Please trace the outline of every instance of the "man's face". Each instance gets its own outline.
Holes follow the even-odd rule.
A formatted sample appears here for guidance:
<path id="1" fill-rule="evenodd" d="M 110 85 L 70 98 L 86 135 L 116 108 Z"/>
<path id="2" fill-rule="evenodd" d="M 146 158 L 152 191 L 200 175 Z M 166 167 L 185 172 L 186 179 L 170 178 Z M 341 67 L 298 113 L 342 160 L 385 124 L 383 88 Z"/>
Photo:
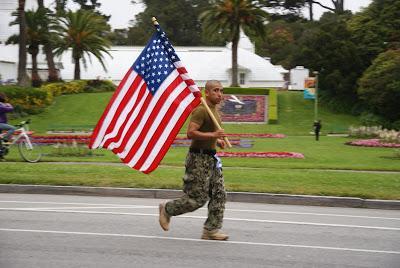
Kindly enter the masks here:
<path id="1" fill-rule="evenodd" d="M 211 103 L 215 105 L 220 103 L 222 101 L 223 97 L 223 88 L 221 84 L 215 84 L 207 90 L 205 90 L 206 97 Z"/>

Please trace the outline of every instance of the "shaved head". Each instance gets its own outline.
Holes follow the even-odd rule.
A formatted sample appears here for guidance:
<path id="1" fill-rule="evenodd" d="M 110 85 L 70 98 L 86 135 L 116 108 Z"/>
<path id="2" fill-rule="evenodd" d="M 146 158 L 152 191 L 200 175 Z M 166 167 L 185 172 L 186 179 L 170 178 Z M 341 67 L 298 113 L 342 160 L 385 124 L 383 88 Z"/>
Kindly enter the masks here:
<path id="1" fill-rule="evenodd" d="M 216 80 L 210 80 L 208 81 L 207 81 L 205 86 L 205 90 L 210 90 L 216 87 L 222 87 L 222 83 L 221 85 L 220 81 Z"/>

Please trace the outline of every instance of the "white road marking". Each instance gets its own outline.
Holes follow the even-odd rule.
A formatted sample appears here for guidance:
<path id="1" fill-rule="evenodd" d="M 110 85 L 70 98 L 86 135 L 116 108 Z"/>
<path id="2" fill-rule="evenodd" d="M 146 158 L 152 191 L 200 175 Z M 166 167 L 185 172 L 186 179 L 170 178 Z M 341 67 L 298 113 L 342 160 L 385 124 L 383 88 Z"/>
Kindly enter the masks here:
<path id="1" fill-rule="evenodd" d="M 75 235 L 102 236 L 115 237 L 119 237 L 140 238 L 149 239 L 172 240 L 185 241 L 207 243 L 216 243 L 231 244 L 242 245 L 263 246 L 278 247 L 297 248 L 316 249 L 329 250 L 344 251 L 348 251 L 366 253 L 393 254 L 400 255 L 399 251 L 374 250 L 370 249 L 343 248 L 335 247 L 313 246 L 306 245 L 286 244 L 263 243 L 259 242 L 233 241 L 217 241 L 197 239 L 187 238 L 172 237 L 156 236 L 138 235 L 130 234 L 108 233 L 77 232 L 62 231 L 42 230 L 15 229 L 0 228 L 0 231 L 7 232 L 19 232 L 42 233 L 56 234 Z"/>
<path id="2" fill-rule="evenodd" d="M 252 219 L 236 218 L 232 218 L 224 217 L 224 220 L 239 221 L 265 223 L 289 224 L 298 225 L 323 226 L 334 227 L 355 228 L 370 229 L 400 231 L 400 228 L 391 227 L 371 226 L 353 225 L 335 224 L 317 223 L 307 222 L 285 221 L 268 220 L 260 219 Z M 7 211 L 17 211 L 40 212 L 47 212 L 66 213 L 89 214 L 98 214 L 119 215 L 142 216 L 147 216 L 158 217 L 158 214 L 142 213 L 119 212 L 97 211 L 91 211 L 69 210 L 47 209 L 39 210 L 41 209 L 20 209 L 4 208 L 0 208 L 0 210 Z M 177 218 L 203 219 L 207 218 L 203 216 L 195 216 L 181 215 Z"/>
<path id="3" fill-rule="evenodd" d="M 371 219 L 395 220 L 400 220 L 400 218 L 393 218 L 383 217 L 371 216 L 355 215 L 337 214 L 317 213 L 297 212 L 283 211 L 279 211 L 259 210 L 252 210 L 232 209 L 228 209 L 229 211 L 242 212 L 263 213 L 284 214 L 302 215 L 319 216 L 340 217 L 360 218 Z"/>
<path id="4" fill-rule="evenodd" d="M 132 205 L 134 206 L 126 206 L 122 207 L 118 206 L 92 206 L 88 207 L 84 206 L 64 207 L 58 207 L 60 206 L 52 207 L 29 207 L 19 208 L 15 207 L 11 208 L 0 208 L 0 210 L 4 210 L 29 211 L 39 210 L 40 211 L 45 211 L 55 209 L 81 209 L 85 208 L 86 209 L 107 209 L 111 208 L 118 209 L 142 209 L 142 208 L 146 209 L 150 208 L 147 206 L 138 206 Z M 155 206 L 151 208 L 156 208 Z"/>
<path id="5" fill-rule="evenodd" d="M 353 215 L 339 214 L 317 213 L 296 212 L 286 211 L 282 211 L 260 210 L 254 210 L 232 209 L 226 209 L 226 211 L 242 212 L 263 213 L 283 214 L 304 215 L 318 216 L 339 217 L 360 218 L 371 219 L 394 220 L 400 220 L 400 218 L 395 218 L 383 217 L 373 216 Z M 0 203 L 10 203 L 33 204 L 45 204 L 68 205 L 79 205 L 102 206 L 114 206 L 117 208 L 121 207 L 122 208 L 126 207 L 127 208 L 158 208 L 158 206 L 135 205 L 113 204 L 86 203 L 82 203 L 74 202 L 76 203 L 54 202 L 39 202 L 31 201 L 33 202 L 27 201 L 1 201 L 0 199 Z M 199 210 L 206 210 L 206 208 L 202 208 Z"/>
<path id="6" fill-rule="evenodd" d="M 12 203 L 31 204 L 47 204 L 66 205 L 89 205 L 98 206 L 96 205 L 103 206 L 119 206 L 123 207 L 127 206 L 129 207 L 133 205 L 115 204 L 109 203 L 105 204 L 99 203 L 90 203 L 72 202 L 48 202 L 30 201 L 25 201 L 7 200 L 0 200 L 0 203 Z M 149 207 L 157 207 L 155 206 L 146 206 Z"/>

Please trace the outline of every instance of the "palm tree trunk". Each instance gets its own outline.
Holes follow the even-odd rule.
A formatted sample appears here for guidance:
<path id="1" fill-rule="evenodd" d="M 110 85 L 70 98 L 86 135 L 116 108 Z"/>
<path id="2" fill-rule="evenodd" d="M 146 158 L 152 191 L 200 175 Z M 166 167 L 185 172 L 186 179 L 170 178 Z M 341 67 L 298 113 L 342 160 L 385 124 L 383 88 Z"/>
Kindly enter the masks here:
<path id="1" fill-rule="evenodd" d="M 37 55 L 39 50 L 38 47 L 37 47 L 30 49 L 31 53 L 32 63 L 32 70 L 31 79 L 31 83 L 33 87 L 40 87 L 42 83 L 41 79 L 38 72 L 37 59 Z"/>
<path id="2" fill-rule="evenodd" d="M 74 80 L 80 80 L 80 58 L 75 58 L 74 60 L 75 64 L 74 75 Z"/>
<path id="3" fill-rule="evenodd" d="M 308 0 L 309 10 L 309 15 L 310 21 L 313 21 L 313 2 L 312 0 Z"/>
<path id="4" fill-rule="evenodd" d="M 48 67 L 48 81 L 51 82 L 59 81 L 58 73 L 54 62 L 54 54 L 52 50 L 51 45 L 47 43 L 47 44 L 44 45 L 44 50 L 46 55 L 46 59 Z"/>
<path id="5" fill-rule="evenodd" d="M 238 87 L 238 45 L 240 36 L 240 32 L 238 29 L 237 34 L 234 35 L 232 42 L 232 79 L 231 86 L 234 87 Z"/>
<path id="6" fill-rule="evenodd" d="M 27 39 L 26 35 L 26 31 L 25 10 L 24 12 L 25 4 L 25 0 L 19 0 L 18 3 L 19 27 L 19 51 L 18 72 L 18 76 L 17 80 L 19 86 L 28 86 L 29 84 L 29 79 L 26 70 L 27 58 L 26 47 Z"/>
<path id="7" fill-rule="evenodd" d="M 335 13 L 336 13 L 340 14 L 344 12 L 344 0 L 334 0 L 332 1 L 335 7 Z"/>
<path id="8" fill-rule="evenodd" d="M 46 42 L 44 45 L 44 51 L 46 55 L 46 59 L 48 67 L 48 81 L 50 82 L 54 82 L 59 80 L 58 75 L 54 62 L 54 54 L 53 54 L 51 45 L 49 42 L 49 40 L 46 40 Z M 39 9 L 43 9 L 44 7 L 44 1 L 42 0 L 37 0 Z"/>

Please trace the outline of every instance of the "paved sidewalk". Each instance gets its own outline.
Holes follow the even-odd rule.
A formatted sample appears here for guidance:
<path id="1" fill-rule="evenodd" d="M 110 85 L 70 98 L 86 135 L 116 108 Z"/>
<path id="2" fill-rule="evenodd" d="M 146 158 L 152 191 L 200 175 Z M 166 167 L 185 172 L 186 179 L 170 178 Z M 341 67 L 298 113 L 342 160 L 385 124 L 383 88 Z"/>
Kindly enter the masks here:
<path id="1" fill-rule="evenodd" d="M 301 205 L 326 206 L 333 207 L 345 207 L 400 210 L 400 201 L 394 200 L 381 200 L 367 199 L 348 197 L 321 196 L 301 195 L 276 194 L 264 193 L 238 192 L 228 192 L 228 201 L 233 202 L 265 203 L 276 204 Z M 182 194 L 182 190 L 154 189 L 120 188 L 106 187 L 65 186 L 33 185 L 4 184 L 0 184 L 0 193 L 9 193 L 64 194 L 82 195 L 105 196 L 131 197 L 142 198 L 149 198 L 168 199 L 180 197 Z"/>

